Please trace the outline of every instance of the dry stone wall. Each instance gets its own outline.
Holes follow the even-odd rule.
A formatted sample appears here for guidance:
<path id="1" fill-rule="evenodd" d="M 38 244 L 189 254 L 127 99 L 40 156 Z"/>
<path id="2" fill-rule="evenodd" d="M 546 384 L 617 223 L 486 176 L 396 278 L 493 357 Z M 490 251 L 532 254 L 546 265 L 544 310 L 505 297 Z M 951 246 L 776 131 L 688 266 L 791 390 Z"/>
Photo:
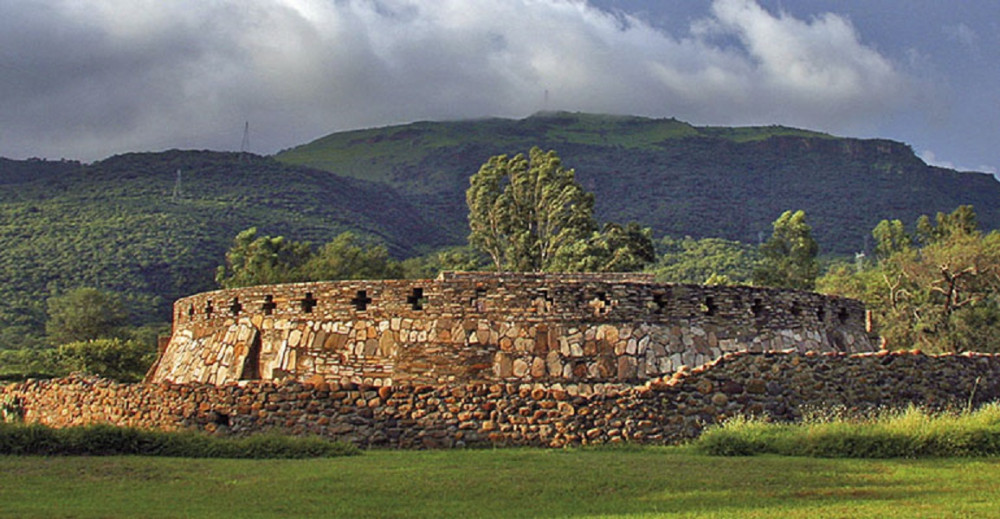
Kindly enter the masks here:
<path id="1" fill-rule="evenodd" d="M 735 415 L 760 415 L 783 421 L 797 420 L 810 410 L 839 406 L 845 413 L 863 413 L 879 408 L 897 408 L 912 404 L 933 409 L 975 407 L 1000 398 L 1000 358 L 990 355 L 958 355 L 928 356 L 917 353 L 828 354 L 788 352 L 730 353 L 704 366 L 654 379 L 638 385 L 588 382 L 472 383 L 433 386 L 406 384 L 379 387 L 336 382 L 254 381 L 216 385 L 200 383 L 120 384 L 101 379 L 73 378 L 25 382 L 0 388 L 0 400 L 17 403 L 26 421 L 60 427 L 100 423 L 156 429 L 189 429 L 241 435 L 274 429 L 294 434 L 317 434 L 370 447 L 419 448 L 502 445 L 557 446 L 625 442 L 667 445 L 697 436 L 706 426 Z"/>
<path id="2" fill-rule="evenodd" d="M 158 382 L 223 384 L 241 380 L 289 380 L 373 386 L 490 383 L 629 383 L 655 379 L 682 368 L 704 365 L 729 353 L 741 351 L 764 352 L 793 348 L 800 351 L 863 352 L 876 349 L 866 331 L 865 309 L 859 302 L 804 292 L 759 288 L 659 284 L 644 274 L 512 274 L 446 273 L 434 280 L 346 281 L 265 286 L 207 292 L 175 302 L 173 335 L 148 380 Z"/>

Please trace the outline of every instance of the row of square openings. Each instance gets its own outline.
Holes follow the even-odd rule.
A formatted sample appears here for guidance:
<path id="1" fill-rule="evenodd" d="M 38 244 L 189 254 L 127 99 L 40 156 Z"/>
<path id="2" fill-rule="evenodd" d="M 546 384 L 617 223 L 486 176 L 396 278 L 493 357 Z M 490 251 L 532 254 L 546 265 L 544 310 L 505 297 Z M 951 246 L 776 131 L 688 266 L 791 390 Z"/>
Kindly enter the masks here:
<path id="1" fill-rule="evenodd" d="M 767 317 L 767 310 L 761 298 L 754 298 L 753 302 L 750 307 L 750 313 L 756 318 L 763 318 Z M 713 297 L 708 296 L 700 306 L 702 313 L 708 316 L 717 315 L 718 307 Z M 836 315 L 841 324 L 846 324 L 850 315 L 846 308 L 840 307 Z M 825 322 L 827 315 L 826 307 L 818 306 L 815 309 L 815 316 L 819 322 Z M 793 302 L 788 312 L 793 316 L 800 317 L 803 313 L 803 309 L 799 304 Z M 657 303 L 661 309 L 665 306 L 661 304 L 662 300 L 657 299 Z"/>
<path id="2" fill-rule="evenodd" d="M 598 292 L 588 305 L 594 308 L 596 315 L 607 315 L 611 309 L 613 303 L 606 293 Z M 717 315 L 719 309 L 714 297 L 708 295 L 699 305 L 702 313 L 707 316 Z M 761 298 L 754 298 L 749 310 L 754 318 L 762 319 L 767 317 L 767 309 Z M 669 304 L 669 294 L 656 294 L 653 299 L 656 314 L 661 314 L 665 313 Z M 553 301 L 544 289 L 534 301 L 536 308 L 551 310 Z M 846 308 L 840 308 L 836 316 L 841 324 L 846 324 L 849 318 L 849 313 Z M 817 306 L 814 312 L 818 321 L 826 322 L 826 309 L 822 306 Z M 796 317 L 800 317 L 803 313 L 802 307 L 797 303 L 792 302 L 789 312 Z M 477 296 L 481 295 L 477 291 Z"/>
<path id="3" fill-rule="evenodd" d="M 423 310 L 426 300 L 421 287 L 414 287 L 405 302 L 415 311 Z M 611 307 L 611 301 L 606 293 L 598 293 L 589 304 L 599 314 L 607 314 Z M 358 290 L 355 297 L 349 301 L 357 311 L 366 311 L 369 304 L 373 302 L 365 290 Z M 551 311 L 554 301 L 544 289 L 533 302 L 537 308 L 544 312 Z M 718 305 L 712 296 L 707 296 L 700 305 L 701 312 L 707 316 L 715 316 L 718 311 Z M 307 292 L 304 298 L 299 301 L 301 313 L 311 313 L 318 303 L 311 292 Z M 766 318 L 766 309 L 761 298 L 755 298 L 749 310 L 755 318 Z M 272 295 L 266 295 L 260 310 L 264 315 L 271 315 L 277 307 Z M 474 309 L 485 310 L 484 306 L 486 291 L 480 288 L 476 290 L 475 296 L 471 302 Z M 228 308 L 230 315 L 238 316 L 244 309 L 238 297 L 233 297 Z M 662 313 L 668 305 L 666 296 L 661 294 L 653 298 L 658 313 Z M 817 321 L 826 322 L 826 308 L 819 306 L 814 309 Z M 840 308 L 837 313 L 838 320 L 843 324 L 849 320 L 849 314 L 846 308 Z M 210 299 L 204 309 L 205 318 L 211 318 L 216 311 Z M 802 316 L 802 309 L 797 303 L 793 303 L 789 312 L 795 317 Z M 188 317 L 193 318 L 197 312 L 192 304 L 188 310 Z"/>
<path id="4" fill-rule="evenodd" d="M 368 307 L 374 300 L 368 295 L 366 290 L 358 290 L 354 298 L 350 300 L 356 311 L 366 311 Z M 426 300 L 422 288 L 414 288 L 406 300 L 413 310 L 422 310 Z M 311 292 L 307 292 L 304 298 L 298 301 L 299 306 L 298 310 L 304 313 L 312 313 L 318 302 Z M 260 307 L 260 312 L 266 315 L 272 315 L 277 308 L 277 304 L 274 300 L 273 295 L 266 295 L 264 301 Z M 226 309 L 233 316 L 237 316 L 244 311 L 244 305 L 240 302 L 238 297 L 233 297 Z M 210 318 L 215 314 L 216 310 L 211 300 L 208 300 L 203 310 L 205 317 Z M 198 313 L 194 305 L 190 305 L 188 311 L 188 318 L 194 318 Z"/>

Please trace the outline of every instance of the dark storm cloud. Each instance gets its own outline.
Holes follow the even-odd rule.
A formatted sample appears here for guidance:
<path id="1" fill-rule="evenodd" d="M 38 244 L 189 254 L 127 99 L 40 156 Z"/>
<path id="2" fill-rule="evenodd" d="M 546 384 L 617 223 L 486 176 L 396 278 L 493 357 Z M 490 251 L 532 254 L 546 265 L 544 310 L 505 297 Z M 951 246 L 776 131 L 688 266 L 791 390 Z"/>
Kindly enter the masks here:
<path id="1" fill-rule="evenodd" d="M 772 13 L 750 0 L 715 0 L 710 15 L 698 19 L 682 34 L 670 34 L 622 11 L 609 13 L 579 1 L 559 0 L 348 0 L 243 0 L 191 1 L 103 0 L 0 2 L 0 155 L 97 159 L 116 152 L 185 147 L 232 149 L 240 144 L 244 120 L 251 122 L 253 151 L 272 152 L 336 130 L 426 119 L 526 115 L 544 108 L 677 117 L 702 124 L 789 124 L 833 131 L 847 131 L 872 125 L 909 105 L 914 84 L 893 62 L 863 43 L 849 20 L 830 13 L 806 20 Z"/>

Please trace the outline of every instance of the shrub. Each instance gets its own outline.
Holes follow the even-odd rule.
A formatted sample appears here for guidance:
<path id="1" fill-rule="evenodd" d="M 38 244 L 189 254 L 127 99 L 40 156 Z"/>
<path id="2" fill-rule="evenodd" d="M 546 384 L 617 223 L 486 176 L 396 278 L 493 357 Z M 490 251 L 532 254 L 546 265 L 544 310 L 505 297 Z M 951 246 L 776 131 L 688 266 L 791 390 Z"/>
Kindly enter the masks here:
<path id="1" fill-rule="evenodd" d="M 0 400 L 0 423 L 6 423 L 19 422 L 23 420 L 24 414 L 23 403 L 20 398 L 9 394 L 4 396 L 2 400 Z"/>
<path id="2" fill-rule="evenodd" d="M 697 448 L 706 454 L 722 456 L 747 456 L 765 453 L 771 450 L 770 443 L 766 437 L 773 434 L 779 426 L 743 416 L 737 416 L 727 421 L 723 426 L 711 427 L 702 433 L 696 443 Z"/>
<path id="3" fill-rule="evenodd" d="M 354 445 L 315 437 L 296 437 L 270 433 L 241 438 L 215 437 L 192 431 L 167 432 L 99 425 L 56 429 L 40 425 L 0 424 L 0 455 L 132 455 L 207 458 L 248 458 L 252 459 L 330 457 L 354 455 L 360 452 Z"/>
<path id="4" fill-rule="evenodd" d="M 155 358 L 156 351 L 137 341 L 113 338 L 111 339 L 96 339 L 65 344 L 58 348 L 58 355 L 67 368 L 74 371 L 80 371 L 109 378 L 123 382 L 136 382 L 142 379 Z"/>
<path id="5" fill-rule="evenodd" d="M 695 448 L 701 452 L 712 455 L 753 455 L 767 453 L 801 456 L 867 458 L 931 457 L 940 456 L 1000 456 L 1000 404 L 991 404 L 971 412 L 930 413 L 911 406 L 903 410 L 881 412 L 870 418 L 849 418 L 840 413 L 830 416 L 818 416 L 796 424 L 771 424 L 756 419 L 738 418 L 708 429 L 694 442 Z"/>

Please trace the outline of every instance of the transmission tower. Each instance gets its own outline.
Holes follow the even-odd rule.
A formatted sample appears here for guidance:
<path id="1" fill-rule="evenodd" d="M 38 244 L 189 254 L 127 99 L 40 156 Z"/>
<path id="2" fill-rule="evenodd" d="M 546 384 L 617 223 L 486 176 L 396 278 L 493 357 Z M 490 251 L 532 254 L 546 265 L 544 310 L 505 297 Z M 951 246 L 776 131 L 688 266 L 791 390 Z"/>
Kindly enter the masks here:
<path id="1" fill-rule="evenodd" d="M 247 120 L 245 123 L 243 135 L 240 150 L 241 157 L 249 152 L 250 145 L 249 132 L 249 123 Z"/>
<path id="2" fill-rule="evenodd" d="M 177 201 L 183 196 L 182 187 L 182 173 L 179 168 L 176 172 L 176 178 L 171 199 L 173 203 Z"/>

